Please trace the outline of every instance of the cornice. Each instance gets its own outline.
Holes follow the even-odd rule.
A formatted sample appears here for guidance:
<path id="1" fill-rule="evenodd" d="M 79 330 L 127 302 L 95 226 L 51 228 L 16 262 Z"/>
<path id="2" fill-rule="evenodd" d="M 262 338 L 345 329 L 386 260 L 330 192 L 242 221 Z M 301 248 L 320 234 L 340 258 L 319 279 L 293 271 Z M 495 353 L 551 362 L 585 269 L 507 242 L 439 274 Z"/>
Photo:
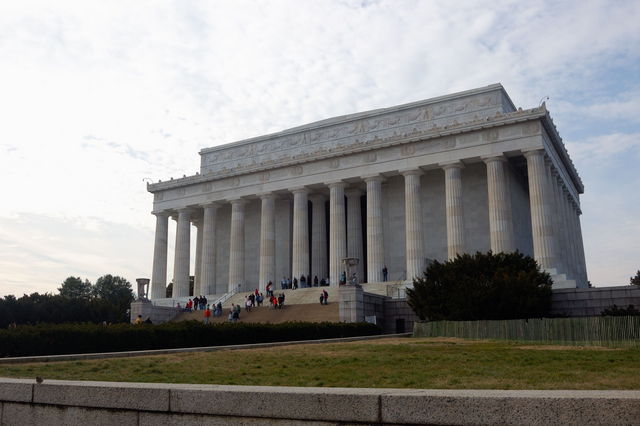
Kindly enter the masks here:
<path id="1" fill-rule="evenodd" d="M 520 110 L 505 114 L 497 113 L 492 117 L 488 117 L 461 123 L 442 126 L 435 126 L 425 131 L 420 131 L 394 136 L 390 138 L 373 140 L 365 143 L 358 143 L 353 146 L 347 146 L 304 156 L 297 157 L 267 165 L 258 165 L 205 174 L 198 174 L 177 179 L 147 185 L 147 190 L 152 193 L 168 189 L 183 187 L 198 183 L 208 182 L 251 173 L 260 172 L 342 156 L 385 148 L 414 142 L 438 138 L 497 127 L 537 120 L 549 120 L 547 109 L 543 106 L 526 110 Z M 569 162 L 574 172 L 577 177 L 574 166 Z"/>

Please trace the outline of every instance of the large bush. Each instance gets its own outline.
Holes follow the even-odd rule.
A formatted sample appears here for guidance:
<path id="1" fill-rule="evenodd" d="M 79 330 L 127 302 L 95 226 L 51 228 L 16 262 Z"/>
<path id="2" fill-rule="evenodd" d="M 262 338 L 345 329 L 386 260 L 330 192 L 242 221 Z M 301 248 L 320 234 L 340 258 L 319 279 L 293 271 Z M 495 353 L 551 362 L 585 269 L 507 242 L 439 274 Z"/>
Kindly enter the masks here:
<path id="1" fill-rule="evenodd" d="M 377 326 L 366 323 L 311 323 L 293 322 L 278 324 L 227 323 L 206 325 L 196 320 L 156 325 L 145 325 L 117 324 L 105 326 L 92 324 L 44 324 L 36 326 L 19 326 L 15 328 L 0 330 L 0 357 L 124 351 L 257 343 L 358 336 L 380 334 L 380 330 Z"/>
<path id="2" fill-rule="evenodd" d="M 478 253 L 474 255 L 464 254 L 443 263 L 436 261 L 431 264 L 422 277 L 413 280 L 413 289 L 407 289 L 408 302 L 420 319 L 433 321 L 442 320 L 466 320 L 511 319 L 541 317 L 548 314 L 551 306 L 551 289 L 552 281 L 548 273 L 542 272 L 534 259 L 518 252 L 512 253 Z"/>

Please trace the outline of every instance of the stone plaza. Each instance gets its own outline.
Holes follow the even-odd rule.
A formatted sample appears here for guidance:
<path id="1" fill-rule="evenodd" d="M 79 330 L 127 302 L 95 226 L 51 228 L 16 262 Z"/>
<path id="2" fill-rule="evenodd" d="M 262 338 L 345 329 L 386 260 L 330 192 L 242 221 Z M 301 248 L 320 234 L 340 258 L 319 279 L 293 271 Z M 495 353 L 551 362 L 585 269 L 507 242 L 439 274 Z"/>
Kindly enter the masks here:
<path id="1" fill-rule="evenodd" d="M 413 277 L 420 276 L 432 259 L 445 260 L 462 253 L 516 251 L 533 256 L 552 276 L 555 288 L 588 287 L 580 220 L 580 199 L 584 187 L 544 103 L 532 109 L 516 108 L 501 84 L 493 85 L 408 104 L 332 118 L 275 133 L 201 150 L 201 171 L 195 175 L 148 184 L 148 191 L 154 194 L 153 213 L 157 218 L 150 295 L 152 300 L 166 297 L 169 217 L 177 221 L 173 281 L 173 298 L 189 297 L 190 275 L 195 275 L 194 295 L 221 295 L 239 288 L 264 290 L 270 280 L 278 289 L 281 278 L 324 278 L 335 287 L 343 275 L 345 257 L 360 259 L 355 273 L 359 282 L 376 283 L 387 281 L 410 283 Z M 192 265 L 191 240 L 192 226 L 196 227 L 195 260 Z"/>

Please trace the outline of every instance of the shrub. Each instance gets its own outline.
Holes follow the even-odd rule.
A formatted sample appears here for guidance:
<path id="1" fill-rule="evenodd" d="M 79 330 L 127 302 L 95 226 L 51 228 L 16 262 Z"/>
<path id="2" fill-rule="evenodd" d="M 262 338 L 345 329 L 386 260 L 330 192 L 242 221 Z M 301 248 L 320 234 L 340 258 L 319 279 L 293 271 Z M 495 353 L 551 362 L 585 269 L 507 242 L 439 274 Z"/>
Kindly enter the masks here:
<path id="1" fill-rule="evenodd" d="M 117 324 L 106 326 L 91 324 L 45 324 L 34 326 L 19 326 L 15 328 L 0 330 L 0 357 L 125 351 L 257 343 L 358 336 L 381 334 L 380 330 L 377 326 L 366 323 L 353 324 L 349 323 L 312 323 L 292 322 L 280 324 L 271 324 L 227 323 L 206 325 L 196 320 L 156 325 L 146 325 Z"/>
<path id="2" fill-rule="evenodd" d="M 539 317 L 548 315 L 551 305 L 551 289 L 552 281 L 548 273 L 542 272 L 534 259 L 518 252 L 493 254 L 491 251 L 485 254 L 479 252 L 474 255 L 464 254 L 443 263 L 436 261 L 431 264 L 422 277 L 413 280 L 413 289 L 407 289 L 408 303 L 421 320 L 491 320 Z"/>
<path id="3" fill-rule="evenodd" d="M 640 311 L 633 306 L 635 305 L 631 304 L 626 308 L 620 308 L 614 305 L 602 311 L 601 314 L 603 316 L 640 316 Z"/>

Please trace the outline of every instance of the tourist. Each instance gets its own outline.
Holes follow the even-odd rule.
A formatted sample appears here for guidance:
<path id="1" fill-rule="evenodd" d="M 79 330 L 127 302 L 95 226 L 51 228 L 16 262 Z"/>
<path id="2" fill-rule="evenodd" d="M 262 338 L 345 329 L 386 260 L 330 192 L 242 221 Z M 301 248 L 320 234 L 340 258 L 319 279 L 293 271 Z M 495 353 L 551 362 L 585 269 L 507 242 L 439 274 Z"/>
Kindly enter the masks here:
<path id="1" fill-rule="evenodd" d="M 273 285 L 271 281 L 269 281 L 266 287 L 267 298 L 268 297 L 273 295 L 272 290 L 272 285 Z M 281 285 L 283 285 L 283 281 L 282 280 Z"/>
<path id="2" fill-rule="evenodd" d="M 327 305 L 328 303 L 328 297 L 329 295 L 326 289 L 324 291 L 323 289 L 323 294 L 324 304 Z"/>
<path id="3" fill-rule="evenodd" d="M 326 281 L 325 278 L 322 278 L 320 281 L 320 286 L 324 286 L 326 285 Z"/>
<path id="4" fill-rule="evenodd" d="M 324 292 L 321 292 L 319 299 L 320 300 L 320 304 L 323 305 L 324 303 Z"/>
<path id="5" fill-rule="evenodd" d="M 306 281 L 307 283 L 305 275 L 302 275 L 300 279 L 300 286 L 301 288 L 305 288 L 306 286 Z"/>
<path id="6" fill-rule="evenodd" d="M 343 270 L 340 276 L 339 284 L 342 285 L 346 284 L 346 272 L 344 271 Z"/>
<path id="7" fill-rule="evenodd" d="M 288 279 L 287 277 L 286 283 L 286 287 L 284 288 L 291 289 L 292 287 L 292 281 L 290 277 Z"/>
<path id="8" fill-rule="evenodd" d="M 216 306 L 216 308 L 218 312 L 218 316 L 220 316 L 222 313 L 222 305 L 220 301 L 219 301 Z"/>
<path id="9" fill-rule="evenodd" d="M 294 289 L 294 290 L 298 288 L 298 281 L 296 277 L 294 277 L 293 280 L 292 285 L 292 289 Z"/>
<path id="10" fill-rule="evenodd" d="M 193 300 L 194 311 L 197 311 L 199 307 L 200 301 L 200 297 L 199 299 L 196 295 Z"/>
<path id="11" fill-rule="evenodd" d="M 201 309 L 203 309 L 207 306 L 207 302 L 208 302 L 206 297 L 204 296 L 200 296 L 201 305 Z"/>
<path id="12" fill-rule="evenodd" d="M 280 283 L 281 283 L 281 289 L 285 289 L 286 287 L 286 277 L 283 277 L 283 278 Z"/>
<path id="13" fill-rule="evenodd" d="M 207 324 L 209 323 L 209 320 L 211 316 L 211 311 L 208 305 L 207 305 L 204 311 L 204 323 Z"/>
<path id="14" fill-rule="evenodd" d="M 315 287 L 318 287 L 319 281 L 317 275 L 315 275 L 314 278 L 313 283 Z"/>
<path id="15" fill-rule="evenodd" d="M 191 312 L 193 307 L 193 303 L 192 299 L 189 299 L 186 305 L 186 311 Z"/>
<path id="16" fill-rule="evenodd" d="M 251 294 L 249 294 L 248 298 L 251 304 L 251 307 L 254 307 L 255 305 L 255 296 L 252 292 Z"/>
<path id="17" fill-rule="evenodd" d="M 262 306 L 262 305 L 264 298 L 263 294 L 261 293 L 257 296 L 256 300 L 257 302 L 257 306 Z"/>
<path id="18" fill-rule="evenodd" d="M 147 318 L 144 322 L 144 324 L 152 324 L 152 322 L 150 318 L 151 317 L 147 317 Z"/>
<path id="19" fill-rule="evenodd" d="M 388 280 L 388 270 L 385 264 L 382 270 L 383 276 L 383 282 L 387 282 Z"/>
<path id="20" fill-rule="evenodd" d="M 282 309 L 285 299 L 285 297 L 284 293 L 282 293 L 278 296 L 277 303 L 278 301 L 277 307 L 281 309 Z"/>
<path id="21" fill-rule="evenodd" d="M 142 315 L 138 315 L 135 320 L 134 323 L 135 325 L 139 325 L 143 323 Z"/>

